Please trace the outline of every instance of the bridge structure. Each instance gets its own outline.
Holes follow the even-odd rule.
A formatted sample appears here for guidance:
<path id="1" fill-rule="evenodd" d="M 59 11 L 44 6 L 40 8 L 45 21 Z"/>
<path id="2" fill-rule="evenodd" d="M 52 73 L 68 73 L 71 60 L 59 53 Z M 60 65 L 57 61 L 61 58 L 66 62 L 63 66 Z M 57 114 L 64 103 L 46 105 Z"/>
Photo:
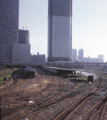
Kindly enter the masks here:
<path id="1" fill-rule="evenodd" d="M 23 67 L 30 66 L 34 67 L 39 66 L 43 66 L 47 63 L 41 63 L 41 62 L 37 64 L 35 63 L 36 64 L 30 63 L 0 63 L 0 66 L 9 67 L 20 67 L 18 68 Z"/>
<path id="2" fill-rule="evenodd" d="M 81 62 L 71 62 L 67 61 L 69 62 L 47 62 L 46 65 L 47 66 L 59 67 L 66 68 L 87 68 L 100 69 L 107 69 L 107 63 L 95 63 Z"/>
<path id="3" fill-rule="evenodd" d="M 97 69 L 107 69 L 107 63 L 92 63 L 82 62 L 78 62 L 64 61 L 57 61 L 55 62 L 48 62 L 36 64 L 35 62 L 35 64 L 29 63 L 0 63 L 0 66 L 13 67 L 23 67 L 30 66 L 34 67 L 38 66 L 42 67 L 43 66 L 49 66 L 56 67 L 67 68 L 71 68 L 69 69 L 74 68 L 78 68 L 82 69 L 82 68 Z"/>

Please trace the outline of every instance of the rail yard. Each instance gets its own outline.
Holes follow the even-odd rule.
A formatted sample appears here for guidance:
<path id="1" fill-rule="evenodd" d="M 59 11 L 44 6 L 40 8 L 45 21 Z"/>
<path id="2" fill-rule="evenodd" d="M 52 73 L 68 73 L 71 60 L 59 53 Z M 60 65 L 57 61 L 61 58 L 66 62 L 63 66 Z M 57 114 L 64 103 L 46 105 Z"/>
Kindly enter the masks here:
<path id="1" fill-rule="evenodd" d="M 34 69 L 34 73 L 35 73 L 34 77 L 27 77 L 23 74 L 22 69 L 16 69 L 12 71 L 12 76 L 14 79 L 11 78 L 0 86 L 1 93 L 0 95 L 1 99 L 1 103 L 0 107 L 1 109 L 1 119 L 4 120 L 107 120 L 107 77 L 106 72 L 104 69 L 103 72 L 96 70 L 89 70 L 89 72 L 94 72 L 92 73 L 98 74 L 98 78 L 91 83 L 83 81 L 71 80 L 71 77 L 65 77 L 51 73 L 40 68 L 35 67 Z M 6 71 L 0 71 L 0 74 L 6 73 Z"/>

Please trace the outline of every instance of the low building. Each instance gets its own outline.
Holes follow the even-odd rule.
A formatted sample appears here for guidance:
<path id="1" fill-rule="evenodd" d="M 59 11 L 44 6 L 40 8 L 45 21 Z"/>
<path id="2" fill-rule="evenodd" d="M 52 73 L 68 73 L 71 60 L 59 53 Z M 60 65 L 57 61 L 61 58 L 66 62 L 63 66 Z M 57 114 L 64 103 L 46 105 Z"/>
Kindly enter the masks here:
<path id="1" fill-rule="evenodd" d="M 31 58 L 31 64 L 38 65 L 38 66 L 41 65 L 45 65 L 46 64 L 45 59 L 45 54 L 41 55 L 38 53 L 36 54 L 38 55 L 32 55 Z"/>
<path id="2" fill-rule="evenodd" d="M 98 58 L 92 58 L 88 56 L 89 57 L 84 57 L 84 62 L 95 63 L 99 62 L 98 61 Z"/>

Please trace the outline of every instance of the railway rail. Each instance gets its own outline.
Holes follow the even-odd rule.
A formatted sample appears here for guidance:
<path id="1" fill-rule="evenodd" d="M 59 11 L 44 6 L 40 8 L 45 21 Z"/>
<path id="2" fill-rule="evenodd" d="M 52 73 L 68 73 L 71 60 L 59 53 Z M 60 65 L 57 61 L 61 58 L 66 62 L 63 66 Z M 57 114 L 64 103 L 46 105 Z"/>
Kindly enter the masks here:
<path id="1" fill-rule="evenodd" d="M 107 86 L 107 85 L 105 85 L 99 88 L 97 89 L 99 90 L 92 92 L 94 93 L 91 92 L 87 95 L 86 95 L 81 98 L 77 100 L 79 101 L 77 101 L 72 104 L 62 112 L 53 119 L 56 120 L 63 120 L 61 119 L 65 120 L 63 119 L 67 120 L 70 120 L 71 117 L 71 113 L 72 115 L 73 113 L 76 109 L 82 105 L 84 104 L 82 103 L 84 103 L 92 96 L 97 92 L 102 89 L 103 89 L 103 87 Z M 73 118 L 71 119 L 72 120 L 73 120 Z M 81 116 L 80 118 L 82 118 Z M 76 119 L 74 119 L 74 120 L 75 120 Z"/>
<path id="2" fill-rule="evenodd" d="M 46 97 L 48 98 L 43 99 L 35 104 L 40 105 L 44 103 L 45 102 L 47 102 L 47 99 L 49 103 L 49 100 L 53 98 L 56 94 L 56 91 L 60 91 L 63 90 L 64 86 L 63 85 L 65 84 L 57 80 L 55 81 L 58 82 L 58 86 L 53 85 L 55 88 L 52 90 L 55 91 L 48 96 Z M 4 118 L 4 120 L 7 119 L 12 119 L 10 120 L 15 119 L 17 119 L 15 118 L 19 119 L 20 114 L 19 116 L 20 112 L 19 114 L 17 113 L 16 113 L 12 115 L 7 117 L 8 118 Z M 39 108 L 39 106 L 37 107 L 33 110 L 28 111 L 31 112 Z M 47 89 L 48 85 L 47 87 L 46 85 L 44 89 Z M 40 79 L 44 79 L 43 78 L 39 76 Z M 52 78 L 51 82 L 53 80 Z M 44 91 L 39 91 L 42 92 Z M 52 84 L 53 84 L 53 83 L 52 82 Z M 38 94 L 38 93 L 37 92 L 37 94 Z M 39 94 L 40 94 L 40 93 L 39 92 Z M 35 93 L 35 95 L 36 95 L 36 94 Z M 50 98 L 50 96 L 51 96 L 51 97 Z M 25 112 L 25 114 L 26 114 L 26 113 Z M 23 113 L 23 115 L 24 115 L 24 114 Z M 19 117 L 17 117 L 17 116 L 18 116 Z"/>
<path id="3" fill-rule="evenodd" d="M 48 106 L 49 102 L 48 100 L 47 102 L 43 104 L 40 106 L 39 107 L 43 109 L 44 108 Z M 54 100 L 53 103 L 55 104 L 57 101 L 58 103 L 58 100 L 55 102 L 55 98 L 53 98 L 49 101 L 51 102 L 50 104 L 51 106 L 52 101 L 53 100 Z M 31 119 L 33 119 L 29 117 L 32 116 L 34 113 L 35 115 L 35 112 L 30 115 L 26 117 L 28 118 Z M 33 118 L 34 118 L 34 117 L 33 116 Z"/>
<path id="4" fill-rule="evenodd" d="M 107 101 L 106 104 L 105 104 L 101 113 L 100 120 L 106 120 L 107 118 Z"/>

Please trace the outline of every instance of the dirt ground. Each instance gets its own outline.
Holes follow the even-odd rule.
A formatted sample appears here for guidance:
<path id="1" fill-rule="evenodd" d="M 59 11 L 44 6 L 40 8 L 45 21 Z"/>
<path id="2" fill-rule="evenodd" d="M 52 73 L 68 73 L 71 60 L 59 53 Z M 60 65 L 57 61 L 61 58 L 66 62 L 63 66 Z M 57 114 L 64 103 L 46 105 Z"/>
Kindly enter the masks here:
<path id="1" fill-rule="evenodd" d="M 1 106 L 0 104 L 1 112 L 1 120 L 52 120 L 61 112 L 74 102 L 84 95 L 90 92 L 91 90 L 96 89 L 98 82 L 97 80 L 91 84 L 90 84 L 86 82 L 81 82 L 71 81 L 67 78 L 64 78 L 48 72 L 39 68 L 35 68 L 35 77 L 33 78 L 28 78 L 25 76 L 24 76 L 22 71 L 21 70 L 17 70 L 19 71 L 13 74 L 17 74 L 18 76 L 16 80 L 11 79 L 11 80 L 0 86 L 1 94 L 0 92 Z"/>

